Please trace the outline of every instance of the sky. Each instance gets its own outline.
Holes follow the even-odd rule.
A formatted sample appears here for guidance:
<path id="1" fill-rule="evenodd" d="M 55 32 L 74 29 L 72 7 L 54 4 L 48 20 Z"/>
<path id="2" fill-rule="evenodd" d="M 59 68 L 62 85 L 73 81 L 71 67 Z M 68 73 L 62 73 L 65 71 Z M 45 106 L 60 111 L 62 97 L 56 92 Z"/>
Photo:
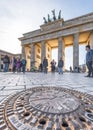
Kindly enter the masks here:
<path id="1" fill-rule="evenodd" d="M 39 26 L 43 24 L 43 17 L 47 17 L 47 14 L 51 14 L 52 17 L 51 10 L 55 9 L 56 13 L 57 16 L 60 9 L 62 12 L 62 18 L 64 18 L 64 20 L 68 20 L 79 16 L 93 12 L 93 0 L 0 0 L 0 49 L 13 53 L 21 53 L 21 42 L 17 39 L 20 37 L 22 37 L 22 34 L 27 33 L 27 32 L 39 29 L 41 27 Z M 71 52 L 71 49 L 70 50 Z"/>

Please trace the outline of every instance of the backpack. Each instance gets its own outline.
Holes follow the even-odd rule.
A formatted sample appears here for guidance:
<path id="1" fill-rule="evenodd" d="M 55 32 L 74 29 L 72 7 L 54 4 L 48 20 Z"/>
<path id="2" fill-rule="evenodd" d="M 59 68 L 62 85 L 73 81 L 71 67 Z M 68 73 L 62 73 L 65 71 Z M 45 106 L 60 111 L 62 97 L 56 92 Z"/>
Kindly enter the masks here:
<path id="1" fill-rule="evenodd" d="M 22 61 L 22 65 L 26 65 L 26 60 L 24 58 Z"/>

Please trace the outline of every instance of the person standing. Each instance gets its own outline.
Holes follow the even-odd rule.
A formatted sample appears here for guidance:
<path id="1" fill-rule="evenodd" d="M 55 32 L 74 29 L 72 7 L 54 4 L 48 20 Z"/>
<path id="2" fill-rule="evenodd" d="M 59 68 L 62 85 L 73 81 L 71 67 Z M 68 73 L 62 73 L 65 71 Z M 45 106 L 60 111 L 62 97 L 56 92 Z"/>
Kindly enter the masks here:
<path id="1" fill-rule="evenodd" d="M 21 62 L 20 58 L 17 58 L 16 67 L 17 72 L 21 72 Z"/>
<path id="2" fill-rule="evenodd" d="M 43 66 L 41 62 L 39 66 L 40 72 L 43 72 Z"/>
<path id="3" fill-rule="evenodd" d="M 70 67 L 70 72 L 73 72 L 71 65 Z"/>
<path id="4" fill-rule="evenodd" d="M 4 60 L 3 58 L 4 68 L 4 72 L 8 72 L 9 68 L 10 60 L 8 56 L 9 55 L 5 55 Z"/>
<path id="5" fill-rule="evenodd" d="M 59 74 L 63 74 L 63 69 L 64 63 L 61 57 L 60 60 L 58 62 L 58 72 Z"/>
<path id="6" fill-rule="evenodd" d="M 56 63 L 54 59 L 51 61 L 51 72 L 55 72 L 56 67 Z"/>
<path id="7" fill-rule="evenodd" d="M 84 77 L 88 77 L 92 76 L 93 78 L 93 65 L 92 67 L 93 63 L 93 50 L 91 48 L 90 50 L 90 45 L 87 45 L 86 48 L 87 53 L 86 54 L 86 63 L 88 70 L 88 75 Z"/>
<path id="8" fill-rule="evenodd" d="M 13 57 L 12 62 L 12 70 L 14 74 L 16 70 L 16 65 L 17 61 L 15 57 Z"/>
<path id="9" fill-rule="evenodd" d="M 48 74 L 47 73 L 48 61 L 46 57 L 44 57 L 43 64 L 44 73 Z"/>
<path id="10" fill-rule="evenodd" d="M 27 63 L 25 58 L 23 58 L 21 62 L 22 62 L 22 72 L 25 73 L 26 66 L 26 62 Z"/>

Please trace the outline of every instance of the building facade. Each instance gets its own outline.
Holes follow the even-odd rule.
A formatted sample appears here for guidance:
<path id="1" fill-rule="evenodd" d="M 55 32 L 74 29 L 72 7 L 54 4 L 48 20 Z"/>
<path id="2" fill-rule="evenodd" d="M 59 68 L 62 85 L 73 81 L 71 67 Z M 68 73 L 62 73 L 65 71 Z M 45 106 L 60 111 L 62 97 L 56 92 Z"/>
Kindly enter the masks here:
<path id="1" fill-rule="evenodd" d="M 91 48 L 93 48 L 93 13 L 89 13 L 91 14 L 88 14 L 75 18 L 65 21 L 62 18 L 51 22 L 46 23 L 40 26 L 40 29 L 30 32 L 23 34 L 23 37 L 19 38 L 20 42 L 21 40 L 22 50 L 22 57 L 25 57 L 27 61 L 27 69 L 29 69 L 30 70 L 33 65 L 37 67 L 38 67 L 40 63 L 42 63 L 45 56 L 47 57 L 49 64 L 49 69 L 50 67 L 51 58 L 52 54 L 51 53 L 53 48 L 58 48 L 58 60 L 62 57 L 65 63 L 65 48 L 69 46 L 73 46 L 73 68 L 78 67 L 79 65 L 79 45 L 82 44 L 90 44 Z"/>
<path id="2" fill-rule="evenodd" d="M 3 60 L 6 54 L 7 56 L 8 54 L 10 61 L 9 69 L 11 72 L 12 66 L 12 61 L 13 57 L 17 58 L 17 57 L 21 58 L 21 54 L 15 54 L 1 50 L 0 51 L 0 71 L 3 71 L 4 65 Z"/>

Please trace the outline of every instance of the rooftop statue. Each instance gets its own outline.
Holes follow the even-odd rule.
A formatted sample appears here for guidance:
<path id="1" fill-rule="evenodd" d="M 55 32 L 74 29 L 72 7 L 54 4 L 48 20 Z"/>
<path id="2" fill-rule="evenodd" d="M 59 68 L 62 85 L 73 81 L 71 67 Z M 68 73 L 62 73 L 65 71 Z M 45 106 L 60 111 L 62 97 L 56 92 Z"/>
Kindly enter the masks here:
<path id="1" fill-rule="evenodd" d="M 56 19 L 55 12 L 55 8 L 53 11 L 52 9 L 53 18 L 54 22 Z"/>
<path id="2" fill-rule="evenodd" d="M 49 14 L 48 13 L 48 18 L 47 21 L 45 17 L 43 17 L 43 19 L 45 24 L 49 22 L 51 22 L 57 20 L 55 13 L 55 9 L 53 10 L 52 11 L 53 19 L 51 19 Z M 60 10 L 58 15 L 58 19 L 61 19 L 61 10 Z"/>
<path id="3" fill-rule="evenodd" d="M 48 22 L 51 22 L 50 15 L 48 13 Z"/>
<path id="4" fill-rule="evenodd" d="M 61 9 L 59 12 L 58 19 L 61 19 Z"/>
<path id="5" fill-rule="evenodd" d="M 45 17 L 43 17 L 44 23 L 47 23 L 47 21 Z"/>

